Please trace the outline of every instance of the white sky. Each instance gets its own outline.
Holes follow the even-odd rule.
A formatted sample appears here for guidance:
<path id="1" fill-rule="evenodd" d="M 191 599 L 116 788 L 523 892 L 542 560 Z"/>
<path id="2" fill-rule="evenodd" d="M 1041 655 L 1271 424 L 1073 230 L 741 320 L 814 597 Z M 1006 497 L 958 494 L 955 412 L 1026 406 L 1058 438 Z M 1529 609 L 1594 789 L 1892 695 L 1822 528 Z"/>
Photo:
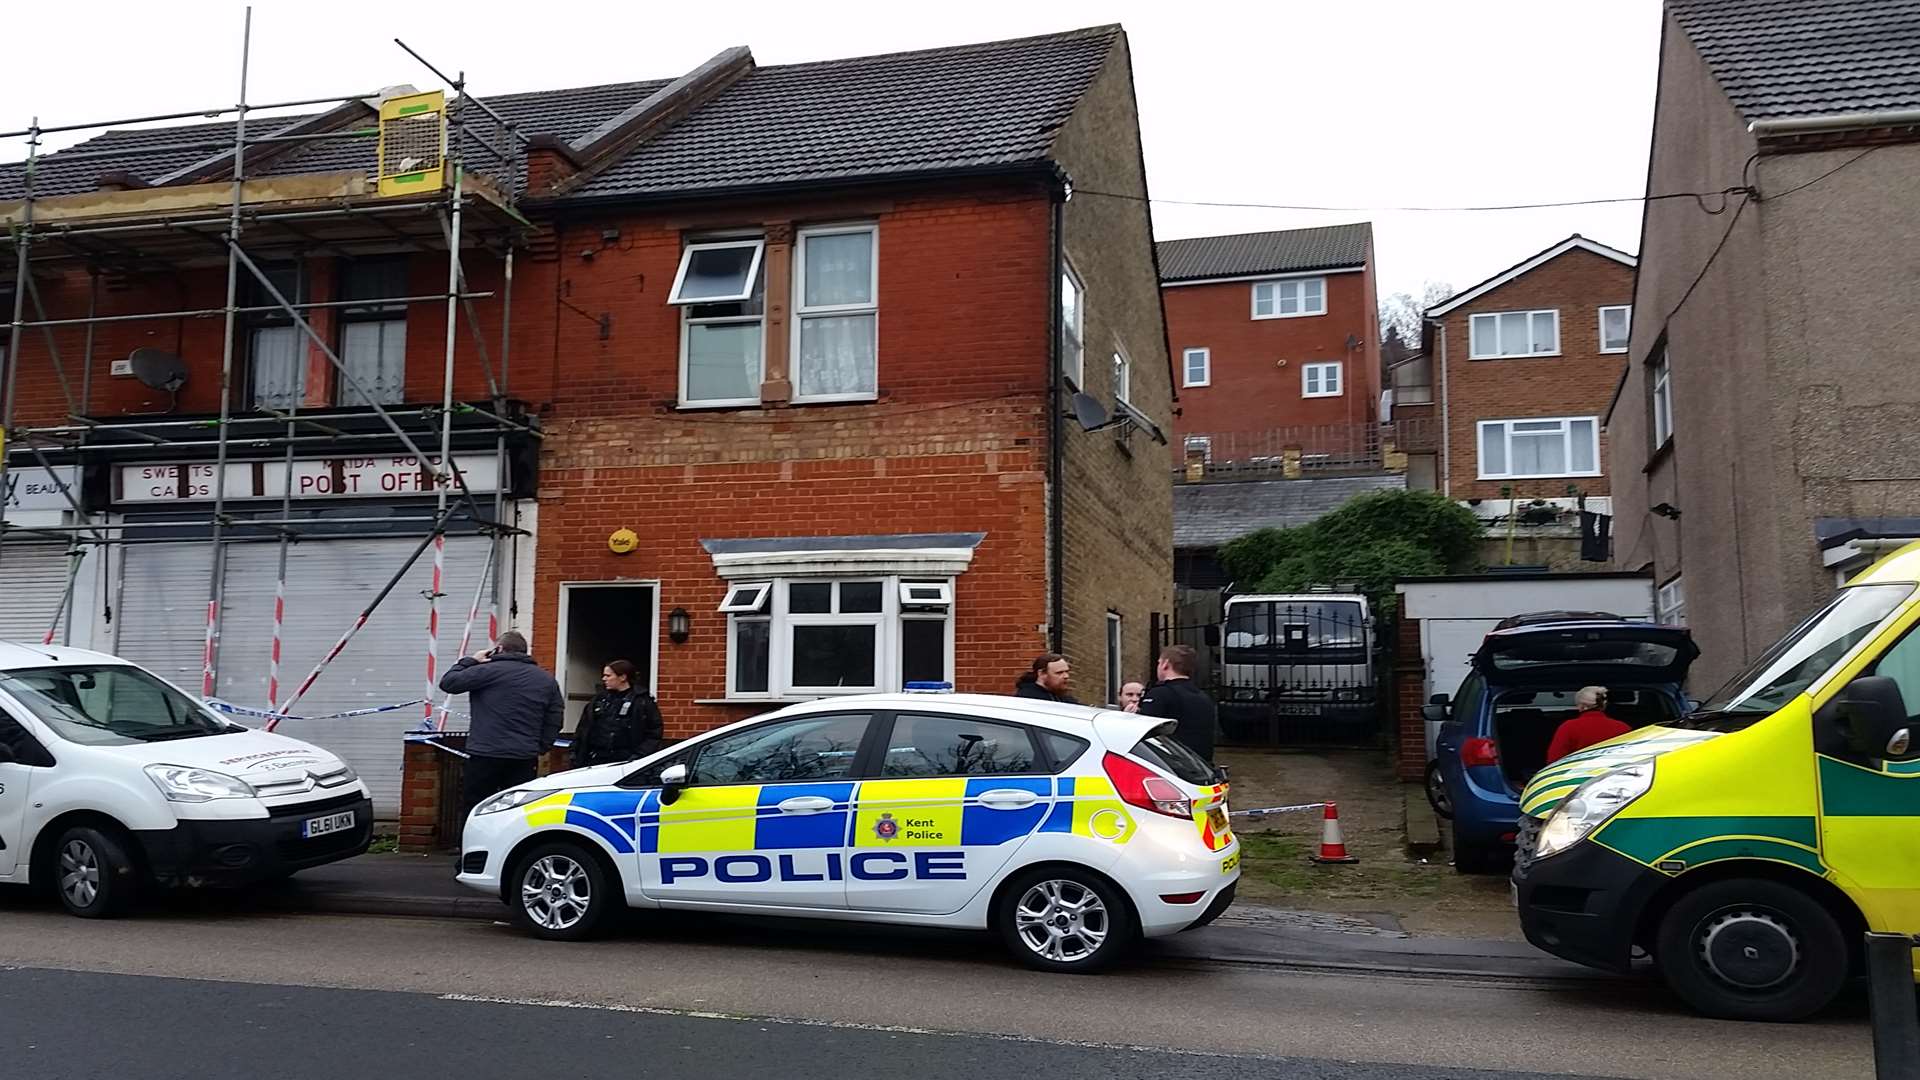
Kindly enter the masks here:
<path id="1" fill-rule="evenodd" d="M 1485 205 L 1631 196 L 1643 193 L 1660 24 L 1660 0 L 1338 0 L 1334 3 L 1274 0 L 1256 4 L 977 0 L 962 4 L 705 2 L 688 5 L 580 0 L 512 3 L 326 3 L 306 0 L 256 2 L 249 100 L 259 102 L 363 91 L 396 83 L 434 86 L 433 77 L 389 40 L 400 36 L 446 71 L 465 68 L 475 95 L 675 76 L 729 45 L 748 44 L 763 65 L 980 41 L 1120 21 L 1130 34 L 1151 191 L 1157 199 L 1364 207 Z M 49 125 L 197 108 L 236 100 L 242 4 L 97 1 L 7 5 L 8 60 L 0 66 L 0 130 L 23 128 L 36 112 Z M 1464 288 L 1575 231 L 1628 251 L 1638 246 L 1638 204 L 1487 213 L 1317 212 L 1184 206 L 1162 201 L 1153 210 L 1159 239 L 1373 220 L 1382 296 L 1436 279 Z M 16 140 L 0 147 L 0 160 L 25 154 Z"/>

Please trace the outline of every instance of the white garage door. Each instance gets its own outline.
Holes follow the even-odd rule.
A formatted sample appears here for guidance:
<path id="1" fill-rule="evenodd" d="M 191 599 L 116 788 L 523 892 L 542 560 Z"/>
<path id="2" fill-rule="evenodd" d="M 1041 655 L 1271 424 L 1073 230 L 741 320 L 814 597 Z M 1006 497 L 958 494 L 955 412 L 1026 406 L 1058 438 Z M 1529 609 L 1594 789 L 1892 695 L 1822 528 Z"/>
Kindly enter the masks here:
<path id="1" fill-rule="evenodd" d="M 0 640 L 36 643 L 42 641 L 49 625 L 61 610 L 61 602 L 67 587 L 70 563 L 66 545 L 11 542 L 5 545 L 4 553 L 0 555 Z"/>
<path id="2" fill-rule="evenodd" d="M 418 545 L 418 539 L 303 540 L 290 550 L 279 686 L 284 702 Z M 426 671 L 427 594 L 432 582 L 432 550 L 427 551 L 396 586 L 350 644 L 292 711 L 313 716 L 411 701 L 423 697 Z M 275 543 L 233 544 L 228 554 L 217 695 L 238 704 L 266 708 L 278 553 Z M 204 617 L 204 557 L 188 591 L 194 593 L 190 623 L 172 632 L 144 626 L 146 618 L 183 606 L 141 570 L 143 558 L 164 562 L 176 545 L 130 548 L 121 648 L 124 656 L 149 664 L 147 655 L 191 669 L 181 685 L 197 690 Z M 394 712 L 334 720 L 288 721 L 278 730 L 337 752 L 364 777 L 382 817 L 398 814 L 404 733 L 422 722 L 423 709 L 416 706 Z M 485 564 L 488 540 L 476 537 L 452 537 L 447 543 L 442 593 L 440 650 L 442 670 L 455 660 L 465 616 Z M 128 640 L 138 641 L 145 653 L 128 648 Z M 485 623 L 476 628 L 476 640 L 484 638 Z M 464 711 L 464 699 L 455 699 L 453 708 Z"/>

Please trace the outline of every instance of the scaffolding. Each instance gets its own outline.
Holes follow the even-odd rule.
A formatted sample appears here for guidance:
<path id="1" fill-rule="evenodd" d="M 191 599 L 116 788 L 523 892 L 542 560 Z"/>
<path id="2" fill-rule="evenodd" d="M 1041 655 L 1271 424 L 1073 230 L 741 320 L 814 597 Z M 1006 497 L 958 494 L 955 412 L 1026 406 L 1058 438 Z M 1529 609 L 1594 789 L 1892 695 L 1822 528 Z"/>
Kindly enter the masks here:
<path id="1" fill-rule="evenodd" d="M 203 697 L 217 691 L 228 551 L 232 543 L 278 541 L 279 553 L 268 691 L 270 711 L 285 716 L 430 548 L 435 576 L 428 599 L 426 720 L 433 721 L 442 567 L 449 528 L 458 523 L 490 540 L 482 586 L 492 590 L 487 636 L 497 637 L 504 546 L 525 533 L 505 520 L 511 439 L 538 440 L 542 432 L 508 390 L 514 259 L 532 228 L 515 206 L 528 140 L 515 123 L 467 92 L 465 71 L 451 78 L 397 38 L 396 43 L 445 85 L 445 91 L 364 93 L 257 104 L 248 102 L 253 13 L 248 7 L 241 32 L 239 92 L 234 105 L 89 123 L 43 125 L 38 117 L 0 140 L 26 140 L 18 199 L 0 202 L 11 260 L 0 251 L 0 291 L 12 286 L 11 323 L 0 375 L 0 492 L 7 489 L 9 469 L 44 470 L 71 506 L 72 525 L 14 524 L 0 512 L 0 561 L 10 535 L 66 542 L 72 570 L 47 641 L 63 619 L 72 628 L 74 584 L 83 550 L 175 541 L 165 530 L 204 529 L 210 559 L 201 668 Z M 305 535 L 333 539 L 396 535 L 357 527 L 419 525 L 419 542 L 333 647 L 282 702 L 280 698 L 280 641 L 290 546 Z M 106 323 L 223 318 L 217 416 L 94 415 L 95 332 Z M 403 408 L 381 402 L 312 321 L 316 312 L 444 306 L 445 337 L 438 405 Z M 294 513 L 295 452 L 299 447 L 403 446 L 434 492 L 431 517 L 301 518 Z M 101 454 L 116 463 L 212 451 L 211 503 L 202 516 L 95 523 L 53 458 L 71 460 L 77 474 Z M 434 252 L 447 251 L 444 291 L 317 301 L 288 295 L 261 264 L 274 258 Z M 236 408 L 234 378 L 243 317 L 275 315 L 298 329 L 297 388 L 287 408 Z M 194 267 L 213 272 L 216 248 L 227 271 L 223 306 L 100 315 L 101 279 Z M 52 164 L 183 155 L 194 159 L 147 184 L 114 182 L 92 191 L 36 192 L 36 173 Z M 231 134 L 216 139 L 193 127 L 175 141 L 43 154 L 45 137 L 134 125 L 231 116 Z M 277 451 L 284 473 L 277 517 L 244 517 L 231 513 L 228 463 L 237 446 L 249 462 Z M 66 410 L 57 423 L 16 424 L 24 346 L 38 335 Z M 354 140 L 374 142 L 375 167 L 277 173 L 270 156 Z M 495 471 L 491 507 L 483 507 L 454 461 L 456 431 L 469 447 L 491 436 Z M 455 400 L 455 363 L 463 321 L 486 378 L 486 404 Z M 89 275 L 85 315 L 52 316 L 37 279 Z M 302 412 L 311 358 L 323 357 L 349 406 Z M 468 252 L 484 252 L 500 262 L 499 291 L 472 291 L 464 263 Z M 55 338 L 59 329 L 85 331 L 77 387 Z M 499 298 L 498 353 L 491 351 L 474 301 Z M 260 117 L 264 112 L 312 106 L 331 107 L 315 117 Z M 359 106 L 377 111 L 377 127 L 354 121 Z M 482 605 L 478 592 L 465 631 L 470 636 Z"/>

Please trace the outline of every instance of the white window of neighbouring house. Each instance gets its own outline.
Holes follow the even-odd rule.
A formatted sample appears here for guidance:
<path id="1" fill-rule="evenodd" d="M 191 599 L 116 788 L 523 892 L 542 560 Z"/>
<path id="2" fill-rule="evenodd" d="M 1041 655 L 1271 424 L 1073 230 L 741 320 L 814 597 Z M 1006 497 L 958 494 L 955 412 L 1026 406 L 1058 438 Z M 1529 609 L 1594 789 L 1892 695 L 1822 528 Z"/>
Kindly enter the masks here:
<path id="1" fill-rule="evenodd" d="M 396 404 L 405 400 L 405 354 L 407 306 L 403 304 L 371 304 L 340 309 L 340 356 L 344 365 L 366 392 L 364 398 L 343 376 L 339 400 L 343 405 Z M 386 300 L 407 295 L 407 263 L 404 256 L 355 260 L 344 265 L 340 279 L 340 300 Z"/>
<path id="2" fill-rule="evenodd" d="M 1680 626 L 1686 625 L 1686 602 L 1681 578 L 1677 576 L 1656 590 L 1656 621 L 1662 624 Z"/>
<path id="3" fill-rule="evenodd" d="M 1650 429 L 1652 448 L 1657 450 L 1664 446 L 1673 435 L 1673 412 L 1670 373 L 1667 349 L 1663 346 L 1648 367 L 1648 381 L 1650 401 L 1651 423 Z"/>
<path id="4" fill-rule="evenodd" d="M 1480 359 L 1556 355 L 1560 352 L 1559 331 L 1559 314 L 1557 310 L 1534 310 L 1471 315 L 1470 321 L 1470 359 Z"/>
<path id="5" fill-rule="evenodd" d="M 1118 400 L 1131 402 L 1131 363 L 1130 358 L 1123 349 L 1116 347 L 1112 357 L 1114 391 Z"/>
<path id="6" fill-rule="evenodd" d="M 1184 387 L 1202 387 L 1210 385 L 1210 349 L 1202 347 L 1185 349 L 1183 353 L 1184 362 L 1183 383 Z"/>
<path id="7" fill-rule="evenodd" d="M 877 231 L 873 224 L 810 228 L 798 234 L 795 263 L 794 328 L 795 402 L 868 401 L 877 396 Z"/>
<path id="8" fill-rule="evenodd" d="M 1186 436 L 1183 445 L 1186 461 L 1192 461 L 1197 459 L 1204 464 L 1211 464 L 1211 438 L 1206 436 Z"/>
<path id="9" fill-rule="evenodd" d="M 953 681 L 953 584 L 951 579 L 915 580 L 889 576 L 870 578 L 802 578 L 732 583 L 719 610 L 728 615 L 728 697 L 812 697 L 901 689 L 908 684 Z"/>
<path id="10" fill-rule="evenodd" d="M 1322 315 L 1326 313 L 1326 283 L 1324 278 L 1313 277 L 1257 282 L 1252 287 L 1252 318 L 1257 320 Z"/>
<path id="11" fill-rule="evenodd" d="M 1340 396 L 1343 392 L 1342 379 L 1342 364 L 1338 362 L 1322 362 L 1302 365 L 1302 391 L 1304 398 Z"/>
<path id="12" fill-rule="evenodd" d="M 1111 704 L 1119 701 L 1121 687 L 1124 682 L 1123 643 L 1123 618 L 1120 613 L 1109 611 L 1106 616 L 1107 637 L 1106 692 L 1105 702 Z"/>
<path id="13" fill-rule="evenodd" d="M 1597 417 L 1487 420 L 1479 423 L 1479 479 L 1549 478 L 1599 475 L 1598 426 Z"/>
<path id="14" fill-rule="evenodd" d="M 1603 306 L 1598 309 L 1599 350 L 1604 353 L 1623 353 L 1629 349 L 1631 317 L 1631 305 Z"/>
<path id="15" fill-rule="evenodd" d="M 1063 266 L 1061 278 L 1061 328 L 1060 359 L 1062 375 L 1077 389 L 1084 386 L 1084 341 L 1085 295 L 1083 286 L 1071 266 Z"/>
<path id="16" fill-rule="evenodd" d="M 668 302 L 681 308 L 680 402 L 685 406 L 758 405 L 764 362 L 764 283 L 761 264 L 764 241 L 759 238 L 690 242 L 685 249 Z"/>

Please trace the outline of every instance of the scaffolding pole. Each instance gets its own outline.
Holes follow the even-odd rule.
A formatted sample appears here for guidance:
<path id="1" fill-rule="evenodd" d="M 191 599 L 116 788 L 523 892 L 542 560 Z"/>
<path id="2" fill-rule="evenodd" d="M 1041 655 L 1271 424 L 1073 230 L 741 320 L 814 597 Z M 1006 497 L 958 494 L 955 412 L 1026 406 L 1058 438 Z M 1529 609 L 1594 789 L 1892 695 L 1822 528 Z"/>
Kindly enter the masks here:
<path id="1" fill-rule="evenodd" d="M 450 480 L 458 471 L 452 466 L 451 445 L 456 348 L 460 303 L 457 298 L 463 287 L 461 255 L 463 216 L 463 183 L 462 166 L 457 149 L 452 166 L 452 191 L 448 230 L 448 259 L 447 276 L 439 460 L 448 475 L 444 477 L 436 476 L 436 510 L 440 520 L 434 534 L 434 563 L 431 590 L 428 596 L 428 629 L 425 719 L 430 722 L 433 717 L 432 695 L 437 688 L 439 606 L 442 595 L 445 547 L 445 520 L 449 506 Z M 457 94 L 463 92 L 465 74 L 461 71 L 459 80 L 453 84 Z M 448 140 L 443 128 L 443 151 Z M 458 126 L 458 106 L 456 102 L 455 122 Z"/>
<path id="2" fill-rule="evenodd" d="M 28 134 L 28 154 L 24 165 L 22 222 L 16 241 L 17 268 L 8 348 L 5 363 L 4 379 L 0 379 L 0 560 L 4 557 L 8 524 L 6 515 L 9 455 L 6 445 L 12 436 L 17 395 L 18 371 L 22 362 L 21 347 L 23 335 L 25 292 L 22 283 L 26 280 L 31 246 L 30 232 L 33 216 L 33 201 L 37 155 L 40 141 L 39 121 L 36 115 Z"/>

